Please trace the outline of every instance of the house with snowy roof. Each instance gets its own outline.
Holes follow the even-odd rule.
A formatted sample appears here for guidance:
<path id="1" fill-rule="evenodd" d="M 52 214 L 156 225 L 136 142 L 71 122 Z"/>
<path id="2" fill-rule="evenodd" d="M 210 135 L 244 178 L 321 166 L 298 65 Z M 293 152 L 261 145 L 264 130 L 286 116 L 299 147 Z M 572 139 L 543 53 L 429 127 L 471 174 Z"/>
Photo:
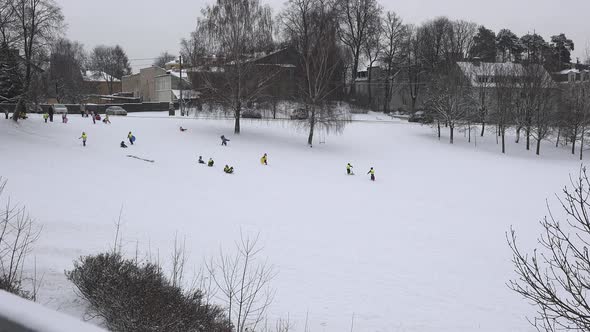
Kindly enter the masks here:
<path id="1" fill-rule="evenodd" d="M 572 68 L 563 70 L 552 74 L 554 81 L 560 84 L 567 83 L 573 83 L 590 82 L 590 68 L 587 66 L 576 65 L 572 65 Z"/>
<path id="2" fill-rule="evenodd" d="M 121 80 L 106 73 L 101 71 L 96 71 L 88 70 L 83 73 L 84 86 L 85 90 L 90 94 L 99 95 L 111 95 L 122 91 L 122 85 Z"/>

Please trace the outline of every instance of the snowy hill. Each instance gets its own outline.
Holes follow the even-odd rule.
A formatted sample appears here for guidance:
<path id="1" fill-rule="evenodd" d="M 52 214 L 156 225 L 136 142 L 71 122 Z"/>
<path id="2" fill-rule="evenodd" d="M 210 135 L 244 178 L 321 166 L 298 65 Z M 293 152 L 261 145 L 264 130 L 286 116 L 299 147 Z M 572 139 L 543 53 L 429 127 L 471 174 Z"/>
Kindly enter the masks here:
<path id="1" fill-rule="evenodd" d="M 230 248 L 241 232 L 259 233 L 270 263 L 275 265 L 279 273 L 273 284 L 277 291 L 270 318 L 288 317 L 296 323 L 296 331 L 302 331 L 307 311 L 312 331 L 349 331 L 353 314 L 355 331 L 534 331 L 524 318 L 533 309 L 505 286 L 513 275 L 505 234 L 512 224 L 519 230 L 525 247 L 533 244 L 539 231 L 537 221 L 545 215 L 545 201 L 567 183 L 569 174 L 577 171 L 580 163 L 564 150 L 545 145 L 541 158 L 512 143 L 506 156 L 500 154 L 492 133 L 475 148 L 459 137 L 453 147 L 443 140 L 439 143 L 431 129 L 399 120 L 381 121 L 385 116 L 351 124 L 342 136 L 328 136 L 325 143 L 306 147 L 306 132 L 293 128 L 289 122 L 244 121 L 242 136 L 233 136 L 231 121 L 130 116 L 111 118 L 113 125 L 93 124 L 90 119 L 71 115 L 69 124 L 43 122 L 38 115 L 17 125 L 5 120 L 0 121 L 0 175 L 9 179 L 7 190 L 13 199 L 25 204 L 44 229 L 35 247 L 38 269 L 46 273 L 40 303 L 79 317 L 85 311 L 63 274 L 77 257 L 109 249 L 114 238 L 114 223 L 123 205 L 123 234 L 126 252 L 133 254 L 136 246 L 168 260 L 176 233 L 186 237 L 192 267 L 198 268 L 206 257 L 216 254 L 220 247 Z M 118 146 L 131 130 L 138 140 L 126 150 Z M 196 164 L 197 156 L 216 159 L 214 169 Z M 345 163 L 352 162 L 357 176 L 345 176 Z M 221 171 L 225 163 L 235 167 L 236 173 L 228 176 Z M 366 172 L 375 166 L 377 182 L 371 183 Z M 228 147 L 221 147 L 219 137 L 223 133 L 231 140 Z M 268 152 L 269 166 L 260 166 L 259 157 Z M 83 130 L 88 134 L 87 148 L 78 139 Z M 156 161 L 152 163 L 126 157 L 127 153 Z M 179 132 L 181 125 L 189 131 Z"/>

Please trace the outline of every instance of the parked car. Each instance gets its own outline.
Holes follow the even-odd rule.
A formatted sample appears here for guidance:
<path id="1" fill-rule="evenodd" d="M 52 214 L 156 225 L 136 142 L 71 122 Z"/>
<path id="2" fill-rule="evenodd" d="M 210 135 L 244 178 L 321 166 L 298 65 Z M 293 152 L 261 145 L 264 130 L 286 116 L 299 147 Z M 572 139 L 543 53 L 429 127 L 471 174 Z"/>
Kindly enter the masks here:
<path id="1" fill-rule="evenodd" d="M 417 111 L 409 117 L 408 121 L 411 122 L 426 124 L 429 124 L 433 122 L 433 118 L 424 111 Z"/>
<path id="2" fill-rule="evenodd" d="M 307 110 L 303 108 L 293 110 L 290 116 L 290 119 L 295 120 L 303 120 L 307 119 L 309 115 Z"/>
<path id="3" fill-rule="evenodd" d="M 242 118 L 261 119 L 262 117 L 261 113 L 257 111 L 253 110 L 246 110 L 241 113 Z"/>
<path id="4" fill-rule="evenodd" d="M 35 113 L 42 114 L 44 113 L 43 108 L 39 105 L 37 105 L 31 104 L 28 108 L 27 112 L 30 113 Z"/>
<path id="5" fill-rule="evenodd" d="M 55 114 L 68 114 L 68 110 L 66 106 L 62 104 L 53 104 L 52 106 Z"/>
<path id="6" fill-rule="evenodd" d="M 125 116 L 127 115 L 127 111 L 121 107 L 119 106 L 111 106 L 106 109 L 106 115 L 115 116 Z"/>

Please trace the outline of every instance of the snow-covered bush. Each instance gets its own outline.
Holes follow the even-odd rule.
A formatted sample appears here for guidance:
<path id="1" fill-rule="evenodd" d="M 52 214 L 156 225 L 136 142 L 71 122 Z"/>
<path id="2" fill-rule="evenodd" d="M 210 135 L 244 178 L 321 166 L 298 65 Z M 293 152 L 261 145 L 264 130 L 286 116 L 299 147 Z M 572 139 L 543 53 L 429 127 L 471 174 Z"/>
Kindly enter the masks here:
<path id="1" fill-rule="evenodd" d="M 164 274 L 160 266 L 152 263 L 126 259 L 117 252 L 110 252 L 96 255 L 83 257 L 74 263 L 74 269 L 66 273 L 67 278 L 76 286 L 81 296 L 85 298 L 90 304 L 90 313 L 103 319 L 107 328 L 112 331 L 217 331 L 222 332 L 231 331 L 230 325 L 221 308 L 205 303 L 202 292 L 197 290 L 188 292 L 173 284 Z"/>

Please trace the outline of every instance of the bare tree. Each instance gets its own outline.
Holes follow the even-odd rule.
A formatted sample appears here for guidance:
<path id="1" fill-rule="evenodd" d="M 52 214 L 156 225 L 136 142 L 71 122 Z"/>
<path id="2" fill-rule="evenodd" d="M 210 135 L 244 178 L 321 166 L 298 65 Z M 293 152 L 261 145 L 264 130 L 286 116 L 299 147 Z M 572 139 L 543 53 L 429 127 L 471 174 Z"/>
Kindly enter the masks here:
<path id="1" fill-rule="evenodd" d="M 362 44 L 362 53 L 368 61 L 368 75 L 367 79 L 368 91 L 368 104 L 371 109 L 373 108 L 373 94 L 372 83 L 373 79 L 374 65 L 381 56 L 383 49 L 382 39 L 381 37 L 384 31 L 383 22 L 380 16 L 377 16 L 368 23 L 367 35 Z"/>
<path id="2" fill-rule="evenodd" d="M 355 81 L 359 66 L 359 62 L 363 49 L 363 44 L 366 40 L 370 32 L 371 26 L 376 26 L 375 22 L 379 19 L 382 9 L 376 0 L 339 0 L 335 2 L 339 17 L 339 36 L 341 41 L 349 50 L 352 55 L 352 80 L 350 90 L 350 95 L 355 95 Z"/>
<path id="3" fill-rule="evenodd" d="M 461 20 L 451 22 L 451 29 L 449 30 L 450 38 L 449 36 L 450 46 L 449 51 L 451 59 L 458 61 L 466 59 L 470 50 L 471 50 L 474 40 L 474 38 L 477 33 L 477 23 L 469 22 Z"/>
<path id="4" fill-rule="evenodd" d="M 89 68 L 94 71 L 96 76 L 103 79 L 107 82 L 110 94 L 114 93 L 114 83 L 115 79 L 121 80 L 123 76 L 131 74 L 131 67 L 127 56 L 123 49 L 118 45 L 113 47 L 101 45 L 94 48 L 90 56 L 89 63 Z"/>
<path id="5" fill-rule="evenodd" d="M 242 234 L 240 241 L 236 243 L 236 255 L 226 255 L 221 249 L 219 256 L 207 263 L 207 269 L 219 290 L 219 298 L 226 303 L 229 320 L 234 326 L 237 332 L 254 331 L 265 318 L 265 314 L 273 299 L 275 291 L 269 286 L 276 274 L 274 267 L 265 262 L 258 262 L 262 249 L 258 244 L 259 236 L 252 238 Z"/>
<path id="6" fill-rule="evenodd" d="M 0 289 L 25 297 L 30 297 L 29 293 L 22 289 L 23 273 L 24 264 L 27 257 L 30 253 L 33 245 L 39 237 L 41 229 L 37 228 L 33 220 L 27 213 L 26 209 L 23 207 L 14 206 L 8 198 L 4 208 L 0 208 Z M 0 197 L 5 189 L 6 181 L 0 178 Z M 37 285 L 35 280 L 33 286 L 33 297 L 36 297 Z"/>
<path id="7" fill-rule="evenodd" d="M 176 56 L 170 53 L 167 52 L 169 51 L 164 51 L 155 59 L 154 64 L 156 66 L 161 68 L 165 68 L 167 63 L 176 59 Z"/>
<path id="8" fill-rule="evenodd" d="M 348 113 L 333 102 L 342 85 L 341 81 L 343 68 L 341 51 L 337 44 L 337 17 L 334 11 L 332 2 L 319 0 L 290 0 L 283 16 L 288 18 L 285 22 L 285 32 L 291 42 L 299 52 L 299 59 L 302 75 L 298 80 L 298 98 L 306 106 L 307 114 L 307 120 L 303 124 L 309 128 L 308 143 L 312 147 L 315 132 L 318 127 L 327 131 L 341 131 L 349 119 Z"/>
<path id="9" fill-rule="evenodd" d="M 583 154 L 585 142 L 585 137 L 587 134 L 587 127 L 590 121 L 590 83 L 586 82 L 575 83 L 571 82 L 562 88 L 562 106 L 564 109 L 561 115 L 561 119 L 563 120 L 563 125 L 568 129 L 568 133 L 571 135 L 572 147 L 572 154 L 575 154 L 576 142 L 580 140 L 579 155 L 581 161 L 583 158 Z"/>
<path id="10" fill-rule="evenodd" d="M 402 19 L 394 12 L 391 11 L 387 12 L 383 21 L 383 32 L 381 35 L 382 40 L 381 43 L 383 47 L 380 60 L 385 67 L 384 76 L 385 85 L 384 86 L 384 95 L 383 112 L 387 113 L 389 110 L 390 101 L 394 91 L 394 79 L 400 71 L 403 60 L 403 51 L 404 43 L 408 37 L 407 35 L 408 31 L 407 26 L 404 25 Z"/>
<path id="11" fill-rule="evenodd" d="M 538 314 L 528 320 L 540 331 L 586 331 L 590 329 L 590 305 L 588 301 L 590 278 L 590 258 L 587 247 L 590 242 L 590 182 L 584 167 L 577 178 L 571 180 L 571 188 L 566 187 L 558 199 L 559 206 L 566 219 L 562 220 L 556 217 L 548 203 L 548 215 L 540 222 L 543 232 L 538 241 L 540 247 L 529 254 L 523 251 L 517 244 L 516 231 L 512 228 L 506 237 L 513 254 L 513 262 L 517 277 L 509 282 L 509 287 L 536 306 Z"/>
<path id="12" fill-rule="evenodd" d="M 429 97 L 427 103 L 428 107 L 436 113 L 436 117 L 449 128 L 449 135 L 450 143 L 454 144 L 454 131 L 456 127 L 464 122 L 467 116 L 476 106 L 473 95 L 472 87 L 468 77 L 465 76 L 454 63 L 448 63 L 438 68 L 440 69 L 434 74 L 433 79 L 429 86 Z"/>
<path id="13" fill-rule="evenodd" d="M 208 43 L 207 32 L 201 18 L 199 19 L 195 28 L 188 39 L 181 39 L 181 48 L 180 53 L 183 58 L 183 62 L 189 67 L 196 69 L 203 65 L 207 65 L 208 63 L 207 59 L 208 53 L 213 48 Z"/>
<path id="14" fill-rule="evenodd" d="M 526 111 L 526 117 L 525 122 L 527 133 L 527 150 L 529 146 L 529 136 L 536 140 L 536 154 L 540 155 L 540 144 L 550 133 L 553 127 L 554 122 L 556 90 L 553 81 L 548 73 L 541 65 L 533 64 L 529 64 L 523 66 L 522 87 L 523 99 Z"/>
<path id="15" fill-rule="evenodd" d="M 520 98 L 521 86 L 519 78 L 522 74 L 518 67 L 507 64 L 495 66 L 493 70 L 494 104 L 494 112 L 491 116 L 497 127 L 497 133 L 496 137 L 501 136 L 502 153 L 506 152 L 505 136 L 506 130 L 510 125 L 513 115 L 518 107 L 518 101 Z"/>
<path id="16" fill-rule="evenodd" d="M 64 39 L 60 39 L 51 46 L 50 64 L 48 72 L 48 78 L 51 90 L 55 86 L 55 96 L 58 101 L 64 103 L 78 103 L 82 100 L 84 93 L 84 88 L 82 72 L 84 71 L 87 58 L 82 44 Z"/>
<path id="17" fill-rule="evenodd" d="M 24 64 L 24 79 L 23 77 L 24 94 L 20 99 L 13 115 L 13 120 L 17 121 L 22 112 L 26 110 L 23 104 L 30 102 L 31 97 L 31 89 L 34 78 L 34 66 L 38 66 L 39 55 L 43 53 L 49 46 L 51 41 L 58 35 L 63 28 L 63 15 L 59 6 L 54 0 L 8 0 L 12 8 L 12 12 L 16 21 L 16 35 L 19 37 L 16 43 L 23 52 Z"/>
<path id="18" fill-rule="evenodd" d="M 269 66 L 258 66 L 255 60 L 257 52 L 262 52 L 271 50 L 273 46 L 273 21 L 270 7 L 260 5 L 259 0 L 217 0 L 214 5 L 207 7 L 204 11 L 204 17 L 202 23 L 211 45 L 227 62 L 223 67 L 223 74 L 211 74 L 207 72 L 200 76 L 205 90 L 210 99 L 234 113 L 235 120 L 234 133 L 240 134 L 240 120 L 243 107 L 248 106 L 257 100 L 265 89 L 271 83 L 278 72 L 277 68 Z"/>
<path id="19" fill-rule="evenodd" d="M 411 100 L 411 112 L 416 111 L 419 96 L 424 88 L 424 82 L 426 81 L 427 71 L 425 64 L 421 46 L 423 34 L 413 26 L 409 26 L 407 36 L 404 47 L 405 54 L 403 56 L 405 60 L 405 65 L 403 66 L 405 78 L 407 82 L 406 90 Z"/>

